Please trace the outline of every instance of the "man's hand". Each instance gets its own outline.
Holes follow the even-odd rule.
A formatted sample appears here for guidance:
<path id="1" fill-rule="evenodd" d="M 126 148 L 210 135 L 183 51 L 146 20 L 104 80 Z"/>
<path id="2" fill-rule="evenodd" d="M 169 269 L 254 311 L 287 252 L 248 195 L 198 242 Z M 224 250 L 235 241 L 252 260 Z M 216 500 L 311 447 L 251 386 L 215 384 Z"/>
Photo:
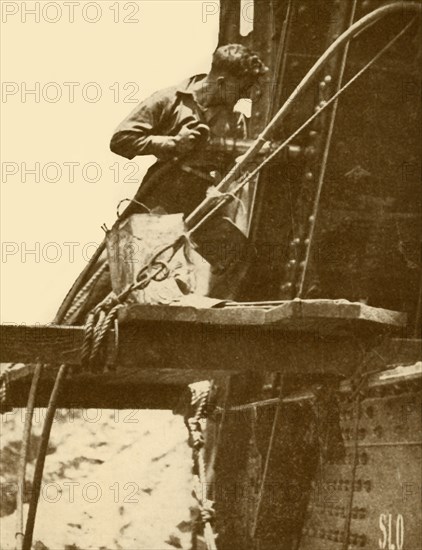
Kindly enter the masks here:
<path id="1" fill-rule="evenodd" d="M 208 140 L 210 131 L 208 126 L 195 121 L 188 124 L 181 129 L 179 133 L 174 139 L 176 143 L 176 147 L 177 153 L 182 154 L 187 153 L 191 151 L 199 144 Z"/>
<path id="2" fill-rule="evenodd" d="M 202 136 L 200 129 L 196 128 L 191 128 L 184 126 L 180 131 L 178 135 L 174 137 L 176 148 L 177 153 L 184 154 L 189 152 L 194 149 L 198 142 Z"/>
<path id="3" fill-rule="evenodd" d="M 164 158 L 186 154 L 190 152 L 202 142 L 204 143 L 208 140 L 210 131 L 208 126 L 197 121 L 193 121 L 182 127 L 179 133 L 175 136 L 154 136 L 153 138 L 155 145 L 157 148 L 157 155 Z"/>

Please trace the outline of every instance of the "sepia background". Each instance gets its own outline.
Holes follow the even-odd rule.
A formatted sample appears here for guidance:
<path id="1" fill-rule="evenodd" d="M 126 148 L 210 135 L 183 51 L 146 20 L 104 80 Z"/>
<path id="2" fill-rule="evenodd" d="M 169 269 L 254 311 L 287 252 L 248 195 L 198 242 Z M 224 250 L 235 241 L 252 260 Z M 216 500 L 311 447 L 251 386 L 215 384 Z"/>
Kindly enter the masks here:
<path id="1" fill-rule="evenodd" d="M 1 66 L 3 90 L 13 90 L 2 98 L 2 174 L 1 203 L 2 277 L 1 322 L 45 323 L 51 321 L 62 299 L 94 250 L 88 243 L 100 243 L 104 235 L 100 227 L 105 222 L 110 226 L 115 219 L 116 205 L 120 199 L 132 196 L 153 157 L 130 163 L 109 151 L 109 142 L 115 128 L 141 100 L 158 89 L 175 84 L 187 77 L 208 70 L 211 55 L 217 44 L 218 26 L 217 2 L 202 2 L 198 0 L 149 0 L 137 2 L 114 1 L 74 2 L 74 23 L 70 22 L 69 11 L 64 2 L 45 2 L 40 3 L 40 23 L 27 12 L 25 22 L 21 2 L 2 2 L 2 11 Z M 62 17 L 56 23 L 48 22 L 57 18 L 59 11 L 53 6 L 43 14 L 41 7 L 46 4 L 62 5 Z M 35 163 L 39 163 L 40 181 L 28 172 L 25 183 L 25 170 L 35 170 Z M 5 13 L 6 3 L 20 10 L 14 15 Z M 54 182 L 59 172 L 49 163 L 57 163 L 62 171 L 59 181 Z M 75 83 L 73 102 L 69 101 L 71 86 L 64 83 Z M 69 163 L 74 163 L 74 182 L 69 175 Z M 38 2 L 24 2 L 29 12 Z M 37 82 L 40 90 L 38 98 L 29 91 L 36 89 Z M 83 6 L 97 4 L 86 10 L 84 19 Z M 60 91 L 63 97 L 55 101 Z M 134 164 L 140 167 L 136 174 Z"/>

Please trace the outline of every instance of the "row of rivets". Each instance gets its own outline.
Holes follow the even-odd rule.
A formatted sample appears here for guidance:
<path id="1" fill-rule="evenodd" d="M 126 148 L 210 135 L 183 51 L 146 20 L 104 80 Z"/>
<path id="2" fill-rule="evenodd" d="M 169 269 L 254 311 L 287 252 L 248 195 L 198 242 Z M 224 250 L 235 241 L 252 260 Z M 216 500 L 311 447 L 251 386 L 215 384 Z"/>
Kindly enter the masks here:
<path id="1" fill-rule="evenodd" d="M 302 532 L 303 536 L 328 540 L 336 542 L 344 542 L 344 538 L 345 536 L 343 531 L 337 530 L 315 529 L 317 528 L 305 528 Z M 366 535 L 361 534 L 351 533 L 349 537 L 349 541 L 350 545 L 357 547 L 362 547 L 366 546 L 367 540 Z"/>
<path id="2" fill-rule="evenodd" d="M 337 480 L 333 480 L 325 483 L 327 491 L 329 490 L 346 491 L 350 491 L 351 481 L 346 479 L 339 479 Z M 361 492 L 359 491 L 365 490 L 366 492 L 370 492 L 372 488 L 372 482 L 369 480 L 363 480 L 359 479 L 354 481 L 354 491 Z M 315 489 L 316 485 L 312 485 Z"/>
<path id="3" fill-rule="evenodd" d="M 354 461 L 354 457 L 351 455 L 345 455 L 345 456 L 341 458 L 336 460 L 334 459 L 329 459 L 327 462 L 331 465 L 345 465 L 352 464 Z M 368 464 L 369 460 L 369 456 L 367 452 L 363 451 L 358 453 L 357 460 L 358 464 L 363 465 L 364 465 Z"/>
<path id="4" fill-rule="evenodd" d="M 343 438 L 345 441 L 349 441 L 353 440 L 355 436 L 354 429 L 347 428 L 342 431 Z M 357 440 L 362 440 L 366 437 L 367 433 L 365 429 L 366 428 L 359 428 L 357 435 Z"/>
<path id="5" fill-rule="evenodd" d="M 306 250 L 310 243 L 309 237 L 303 240 L 295 237 L 290 243 L 290 257 L 285 266 L 287 282 L 281 286 L 281 290 L 285 292 L 291 292 L 293 288 L 293 283 L 296 279 L 299 267 L 299 273 L 305 270 L 306 262 L 297 260 L 305 255 L 303 249 L 299 250 L 299 247 L 303 244 Z M 308 134 L 311 142 L 305 149 L 304 156 L 308 163 L 313 161 L 317 153 L 317 149 L 314 143 L 319 133 L 315 129 L 311 129 Z M 332 80 L 331 75 L 326 75 L 320 83 L 318 104 L 315 110 L 319 110 L 321 106 L 326 105 L 325 97 L 325 93 Z M 315 174 L 311 166 L 309 165 L 304 167 L 304 182 L 311 183 L 315 181 Z M 312 215 L 308 219 L 308 229 L 313 225 L 316 218 Z"/>
<path id="6" fill-rule="evenodd" d="M 325 505 L 317 505 L 309 506 L 308 509 L 312 509 L 321 513 L 334 517 L 346 518 L 346 512 L 347 508 L 344 506 L 338 506 L 332 505 L 332 506 L 324 504 Z M 353 507 L 351 513 L 353 519 L 365 519 L 367 516 L 367 509 L 363 507 Z"/>
<path id="7" fill-rule="evenodd" d="M 342 431 L 343 439 L 345 441 L 352 441 L 354 438 L 354 429 L 347 428 Z M 382 426 L 378 425 L 373 428 L 372 432 L 376 437 L 380 439 L 384 436 L 384 430 Z M 357 439 L 361 441 L 363 440 L 368 436 L 368 432 L 369 431 L 362 427 L 358 429 Z"/>

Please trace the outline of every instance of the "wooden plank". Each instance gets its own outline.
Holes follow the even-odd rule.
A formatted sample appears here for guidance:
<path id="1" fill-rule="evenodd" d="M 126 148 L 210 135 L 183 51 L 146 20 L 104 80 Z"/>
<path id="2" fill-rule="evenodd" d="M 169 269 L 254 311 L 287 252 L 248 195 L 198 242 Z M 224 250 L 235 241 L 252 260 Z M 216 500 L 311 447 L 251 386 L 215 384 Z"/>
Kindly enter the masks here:
<path id="1" fill-rule="evenodd" d="M 271 310 L 266 313 L 266 322 L 271 323 L 282 324 L 292 329 L 297 329 L 298 324 L 303 327 L 305 324 L 309 327 L 321 325 L 336 325 L 345 329 L 353 321 L 358 321 L 355 326 L 376 325 L 387 328 L 402 327 L 406 326 L 407 317 L 405 313 L 374 307 L 358 302 L 350 302 L 346 300 L 306 300 L 294 299 Z"/>
<path id="2" fill-rule="evenodd" d="M 119 312 L 119 321 L 123 323 L 137 321 L 157 321 L 189 323 L 198 323 L 218 325 L 265 325 L 265 319 L 266 309 L 259 307 L 248 307 L 242 308 L 238 307 L 210 308 L 198 308 L 183 306 L 151 305 L 147 304 L 145 305 L 132 305 Z"/>
<path id="3" fill-rule="evenodd" d="M 387 328 L 398 328 L 406 326 L 406 314 L 366 305 L 361 303 L 344 300 L 306 300 L 297 299 L 285 302 L 272 307 L 267 302 L 261 306 L 257 304 L 250 306 L 239 304 L 213 308 L 198 308 L 174 305 L 170 306 L 156 305 L 132 305 L 120 312 L 119 319 L 122 323 L 137 321 L 171 321 L 175 322 L 241 326 L 246 325 L 275 325 L 282 326 L 283 330 L 293 330 L 297 331 L 310 330 L 322 333 L 326 327 L 330 332 L 336 327 L 340 329 L 350 328 L 351 322 L 355 322 L 356 326 L 362 326 L 369 325 Z"/>
<path id="4" fill-rule="evenodd" d="M 12 368 L 10 377 L 13 384 L 13 404 L 18 407 L 24 404 L 29 387 L 31 368 L 28 364 L 40 361 L 46 364 L 38 406 L 46 405 L 53 378 L 60 364 L 65 363 L 73 366 L 61 406 L 111 407 L 174 408 L 182 387 L 192 382 L 208 378 L 219 380 L 231 374 L 269 371 L 286 373 L 291 376 L 307 374 L 312 376 L 329 375 L 348 377 L 362 362 L 383 369 L 389 364 L 403 364 L 402 359 L 414 359 L 416 345 L 405 346 L 387 337 L 385 347 L 375 348 L 373 337 L 386 330 L 397 329 L 404 320 L 404 315 L 368 306 L 341 301 L 314 300 L 279 303 L 269 309 L 267 303 L 262 308 L 256 305 L 201 309 L 169 306 L 133 306 L 126 309 L 120 323 L 118 350 L 113 331 L 107 337 L 104 361 L 112 371 L 94 375 L 80 368 L 84 331 L 83 327 L 5 325 L 1 327 L 1 361 L 23 363 Z M 356 345 L 356 330 L 364 326 L 360 334 L 362 346 Z M 365 350 L 374 350 L 370 356 Z M 376 330 L 366 330 L 370 325 Z"/>
<path id="5" fill-rule="evenodd" d="M 272 371 L 303 372 L 348 372 L 359 353 L 349 336 L 362 326 L 366 329 L 362 337 L 369 337 L 381 331 L 402 328 L 406 318 L 404 314 L 340 300 L 293 300 L 276 306 L 271 309 L 249 306 L 198 309 L 174 306 L 130 306 L 121 312 L 118 351 L 113 332 L 108 335 L 104 362 L 111 365 L 115 358 L 120 379 L 141 379 L 146 383 L 149 375 L 160 375 L 164 383 L 179 383 L 181 371 L 191 371 L 183 378 L 202 377 L 219 372 Z M 28 363 L 40 361 L 57 365 L 63 363 L 80 366 L 84 331 L 83 327 L 2 325 L 1 330 L 1 361 Z M 351 348 L 349 358 L 344 351 L 347 347 Z M 368 325 L 373 326 L 376 332 L 367 331 Z M 353 328 L 352 333 L 344 330 Z"/>
<path id="6" fill-rule="evenodd" d="M 140 322 L 123 324 L 119 331 L 119 346 L 116 354 L 114 334 L 109 333 L 105 354 L 105 364 L 112 364 L 113 358 L 117 358 L 115 375 L 124 381 L 146 380 L 146 373 L 159 384 L 160 371 L 166 383 L 180 379 L 180 371 L 189 371 L 187 378 L 205 378 L 218 373 L 227 373 L 251 371 L 278 371 L 285 370 L 292 373 L 316 372 L 349 372 L 360 353 L 352 341 L 346 338 L 322 338 L 317 334 L 284 331 L 275 326 L 234 326 L 176 322 L 152 321 Z M 15 326 L 7 325 L 1 327 L 1 361 L 25 363 L 41 362 L 56 365 L 63 363 L 80 366 L 84 331 L 82 327 L 34 326 Z"/>

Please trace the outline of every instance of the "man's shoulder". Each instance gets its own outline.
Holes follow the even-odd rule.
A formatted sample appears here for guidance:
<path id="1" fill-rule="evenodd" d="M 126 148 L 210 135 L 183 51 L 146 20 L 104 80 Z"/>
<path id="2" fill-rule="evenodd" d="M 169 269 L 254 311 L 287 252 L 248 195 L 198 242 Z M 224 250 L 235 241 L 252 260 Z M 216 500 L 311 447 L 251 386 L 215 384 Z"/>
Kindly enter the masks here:
<path id="1" fill-rule="evenodd" d="M 181 93 L 192 94 L 194 90 L 195 85 L 199 82 L 205 78 L 206 74 L 197 74 L 185 79 L 179 83 L 176 87 L 177 91 L 177 93 Z"/>
<path id="2" fill-rule="evenodd" d="M 158 90 L 151 95 L 148 99 L 157 102 L 170 102 L 176 99 L 179 94 L 191 94 L 193 86 L 199 80 L 205 76 L 203 75 L 195 75 L 190 77 L 186 78 L 178 83 Z"/>
<path id="3" fill-rule="evenodd" d="M 184 94 L 191 95 L 193 94 L 194 87 L 196 83 L 204 78 L 205 74 L 199 74 L 186 78 L 177 84 L 160 89 L 154 93 L 141 103 L 149 105 L 156 105 L 160 104 L 161 106 L 170 105 L 176 102 L 179 96 Z"/>

